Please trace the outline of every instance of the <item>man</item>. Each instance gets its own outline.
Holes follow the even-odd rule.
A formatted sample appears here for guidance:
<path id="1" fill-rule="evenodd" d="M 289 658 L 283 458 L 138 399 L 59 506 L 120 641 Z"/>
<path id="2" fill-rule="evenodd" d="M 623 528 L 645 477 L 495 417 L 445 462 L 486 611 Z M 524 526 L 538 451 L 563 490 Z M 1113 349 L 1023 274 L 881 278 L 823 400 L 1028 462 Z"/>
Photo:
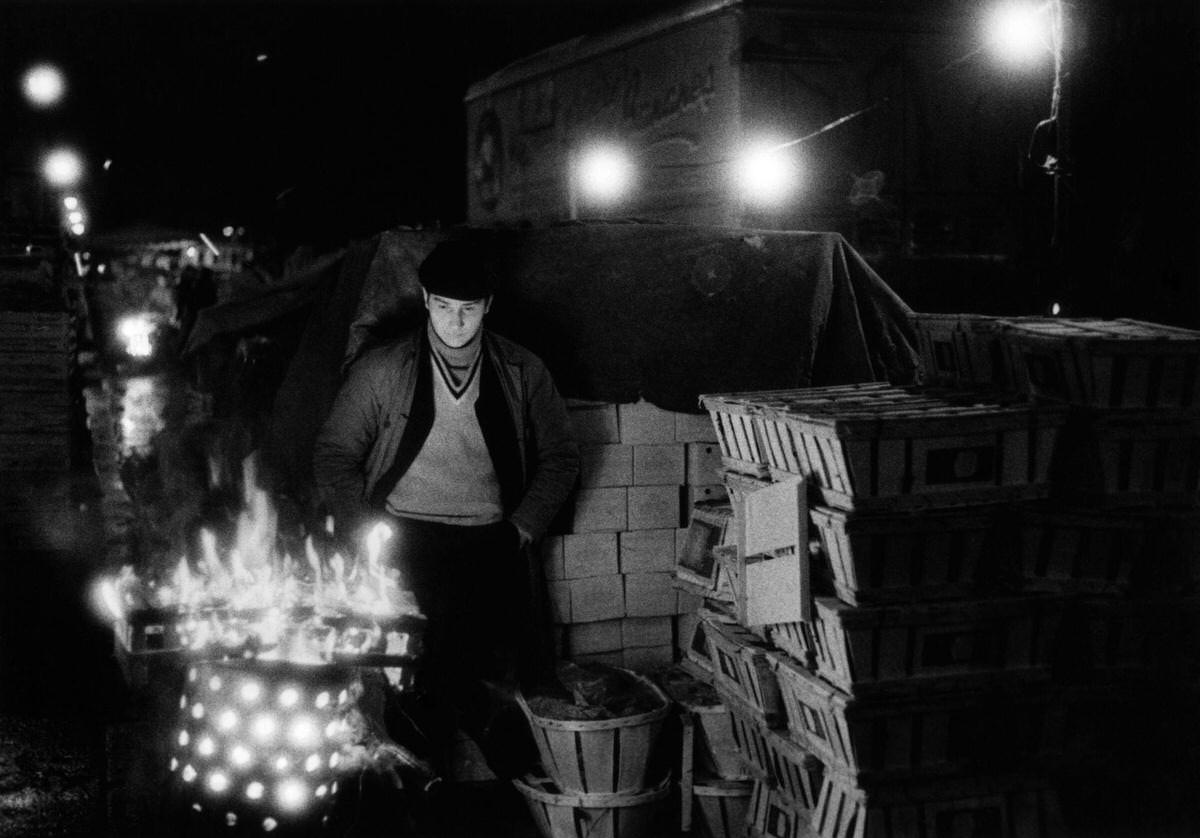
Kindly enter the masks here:
<path id="1" fill-rule="evenodd" d="M 536 577 L 523 549 L 544 533 L 576 481 L 579 454 L 569 431 L 566 409 L 544 364 L 526 349 L 482 327 L 492 303 L 492 276 L 486 262 L 465 242 L 445 242 L 437 246 L 418 268 L 428 321 L 415 332 L 369 352 L 352 366 L 315 443 L 313 466 L 318 494 L 333 515 L 336 529 L 358 533 L 373 520 L 388 519 L 396 533 L 390 541 L 404 583 L 412 589 L 428 621 L 417 694 L 427 698 L 422 709 L 437 718 L 417 724 L 420 734 L 431 736 L 429 756 L 443 767 L 455 720 L 480 743 L 495 771 L 509 754 L 487 753 L 488 721 L 495 709 L 480 681 L 509 682 L 514 674 L 527 681 L 546 674 L 549 640 L 538 633 Z M 449 703 L 458 704 L 460 719 L 448 717 Z"/>

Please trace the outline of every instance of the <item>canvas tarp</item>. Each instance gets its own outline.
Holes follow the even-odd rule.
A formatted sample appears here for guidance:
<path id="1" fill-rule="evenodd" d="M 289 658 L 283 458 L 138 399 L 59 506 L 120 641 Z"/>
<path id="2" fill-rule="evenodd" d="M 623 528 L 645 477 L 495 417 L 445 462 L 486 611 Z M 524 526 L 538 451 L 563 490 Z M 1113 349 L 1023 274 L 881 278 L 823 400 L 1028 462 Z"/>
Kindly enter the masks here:
<path id="1" fill-rule="evenodd" d="M 310 320 L 275 401 L 271 438 L 275 456 L 285 462 L 293 480 L 306 482 L 313 441 L 348 363 L 370 344 L 421 321 L 422 312 L 416 267 L 437 242 L 452 237 L 458 246 L 487 248 L 499 267 L 499 288 L 487 326 L 522 343 L 544 359 L 565 397 L 623 403 L 644 399 L 668 410 L 697 412 L 699 394 L 883 380 L 912 381 L 918 363 L 908 307 L 838 234 L 749 230 L 631 222 L 569 224 L 518 230 L 389 231 L 352 246 L 341 261 L 337 281 L 317 292 Z"/>

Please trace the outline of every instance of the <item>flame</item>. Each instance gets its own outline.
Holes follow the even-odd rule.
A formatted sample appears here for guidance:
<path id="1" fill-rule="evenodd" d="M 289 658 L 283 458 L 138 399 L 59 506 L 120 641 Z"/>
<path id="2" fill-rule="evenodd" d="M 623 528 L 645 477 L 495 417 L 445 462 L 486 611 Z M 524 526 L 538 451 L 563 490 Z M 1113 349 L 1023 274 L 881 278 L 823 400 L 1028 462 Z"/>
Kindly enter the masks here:
<path id="1" fill-rule="evenodd" d="M 188 649 L 201 650 L 217 646 L 232 650 L 243 649 L 260 658 L 280 658 L 302 662 L 327 661 L 333 650 L 357 654 L 384 646 L 386 633 L 378 621 L 419 614 L 413 596 L 401 586 L 399 573 L 386 560 L 385 544 L 394 536 L 391 527 L 381 521 L 366 533 L 360 551 L 350 559 L 337 550 L 324 554 L 319 545 L 331 542 L 310 532 L 304 539 L 304 560 L 298 561 L 279 547 L 279 515 L 267 491 L 257 486 L 257 470 L 251 457 L 243 464 L 245 478 L 244 505 L 235 522 L 232 538 L 223 546 L 215 532 L 206 528 L 199 531 L 198 555 L 181 555 L 173 572 L 157 586 L 141 578 L 130 565 L 122 568 L 116 576 L 100 580 L 95 595 L 104 615 L 122 621 L 141 608 L 169 609 L 179 614 L 178 631 Z"/>

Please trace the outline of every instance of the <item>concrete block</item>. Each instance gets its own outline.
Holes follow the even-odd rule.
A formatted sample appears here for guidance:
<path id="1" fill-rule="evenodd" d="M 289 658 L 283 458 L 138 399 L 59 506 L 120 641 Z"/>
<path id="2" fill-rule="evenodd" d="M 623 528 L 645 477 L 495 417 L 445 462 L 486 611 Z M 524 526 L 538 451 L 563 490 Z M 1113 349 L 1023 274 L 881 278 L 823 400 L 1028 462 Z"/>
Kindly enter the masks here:
<path id="1" fill-rule="evenodd" d="M 719 445 L 715 443 L 687 443 L 686 448 L 686 477 L 684 482 L 690 485 L 708 485 L 718 483 L 721 479 L 723 471 L 722 457 Z"/>
<path id="2" fill-rule="evenodd" d="M 661 646 L 633 648 L 625 649 L 623 653 L 624 667 L 637 671 L 645 671 L 671 665 L 675 662 L 674 648 L 672 644 L 666 644 Z"/>
<path id="3" fill-rule="evenodd" d="M 618 534 L 614 532 L 592 533 L 568 534 L 563 536 L 563 556 L 564 578 L 571 579 L 620 573 L 618 542 Z"/>
<path id="4" fill-rule="evenodd" d="M 568 401 L 567 410 L 573 437 L 579 443 L 615 443 L 620 442 L 617 405 L 603 402 L 588 402 Z"/>
<path id="5" fill-rule="evenodd" d="M 600 664 L 613 667 L 625 667 L 624 651 L 620 650 L 615 651 L 586 654 L 573 656 L 574 662 L 581 664 Z"/>
<path id="6" fill-rule="evenodd" d="M 699 595 L 686 590 L 676 589 L 676 615 L 688 614 L 696 612 L 704 605 L 704 599 Z"/>
<path id="7" fill-rule="evenodd" d="M 675 552 L 674 552 L 676 564 L 685 553 L 690 531 L 690 527 L 682 527 L 675 530 Z"/>
<path id="8" fill-rule="evenodd" d="M 675 413 L 663 410 L 643 400 L 636 403 L 618 405 L 618 412 L 620 435 L 620 442 L 628 444 L 671 443 L 675 441 Z"/>
<path id="9" fill-rule="evenodd" d="M 595 622 L 574 624 L 566 627 L 566 649 L 568 656 L 615 651 L 623 648 L 623 619 L 615 619 Z"/>
<path id="10" fill-rule="evenodd" d="M 627 529 L 628 515 L 628 490 L 623 487 L 610 487 L 608 488 L 580 489 L 576 493 L 572 523 L 572 532 L 618 531 Z"/>
<path id="11" fill-rule="evenodd" d="M 692 443 L 690 442 L 714 443 L 718 441 L 711 415 L 707 412 L 698 414 L 675 412 L 675 440 L 679 442 Z"/>
<path id="12" fill-rule="evenodd" d="M 641 444 L 633 446 L 633 476 L 632 485 L 679 485 L 686 482 L 685 445 L 677 443 L 668 444 Z"/>
<path id="13" fill-rule="evenodd" d="M 622 646 L 626 648 L 668 645 L 673 642 L 673 616 L 627 618 L 621 621 Z"/>
<path id="14" fill-rule="evenodd" d="M 639 573 L 661 571 L 671 571 L 675 563 L 675 529 L 658 529 L 624 532 L 619 534 L 620 568 L 621 573 Z"/>
<path id="15" fill-rule="evenodd" d="M 649 617 L 672 616 L 677 612 L 676 590 L 673 586 L 673 574 L 668 572 L 654 572 L 629 574 L 624 575 L 625 587 L 625 615 L 629 617 Z"/>
<path id="16" fill-rule="evenodd" d="M 615 619 L 625 616 L 624 589 L 624 577 L 618 573 L 599 576 L 567 580 L 565 584 L 570 585 L 571 623 L 581 623 Z"/>
<path id="17" fill-rule="evenodd" d="M 584 488 L 609 487 L 619 487 L 631 485 L 633 481 L 633 446 L 616 444 L 585 444 L 580 446 L 580 485 Z"/>
<path id="18" fill-rule="evenodd" d="M 563 536 L 557 535 L 543 537 L 538 548 L 546 580 L 554 580 L 566 578 L 564 572 Z"/>
<path id="19" fill-rule="evenodd" d="M 633 530 L 676 528 L 681 524 L 680 507 L 680 487 L 676 485 L 670 486 L 633 486 L 628 489 L 628 512 L 626 529 Z"/>

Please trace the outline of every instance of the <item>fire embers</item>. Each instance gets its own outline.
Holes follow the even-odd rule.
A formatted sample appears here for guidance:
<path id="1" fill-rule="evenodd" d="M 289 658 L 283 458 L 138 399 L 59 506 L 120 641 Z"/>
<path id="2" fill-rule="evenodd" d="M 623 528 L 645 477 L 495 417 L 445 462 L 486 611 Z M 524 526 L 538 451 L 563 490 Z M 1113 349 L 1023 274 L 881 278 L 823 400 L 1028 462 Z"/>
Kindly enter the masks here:
<path id="1" fill-rule="evenodd" d="M 307 667 L 257 664 L 253 666 L 203 664 L 191 668 L 179 705 L 178 725 L 174 728 L 170 768 L 176 788 L 195 816 L 213 827 L 222 826 L 237 834 L 273 833 L 286 834 L 312 830 L 329 816 L 338 787 L 338 778 L 351 768 L 354 739 L 354 672 L 334 667 Z"/>

